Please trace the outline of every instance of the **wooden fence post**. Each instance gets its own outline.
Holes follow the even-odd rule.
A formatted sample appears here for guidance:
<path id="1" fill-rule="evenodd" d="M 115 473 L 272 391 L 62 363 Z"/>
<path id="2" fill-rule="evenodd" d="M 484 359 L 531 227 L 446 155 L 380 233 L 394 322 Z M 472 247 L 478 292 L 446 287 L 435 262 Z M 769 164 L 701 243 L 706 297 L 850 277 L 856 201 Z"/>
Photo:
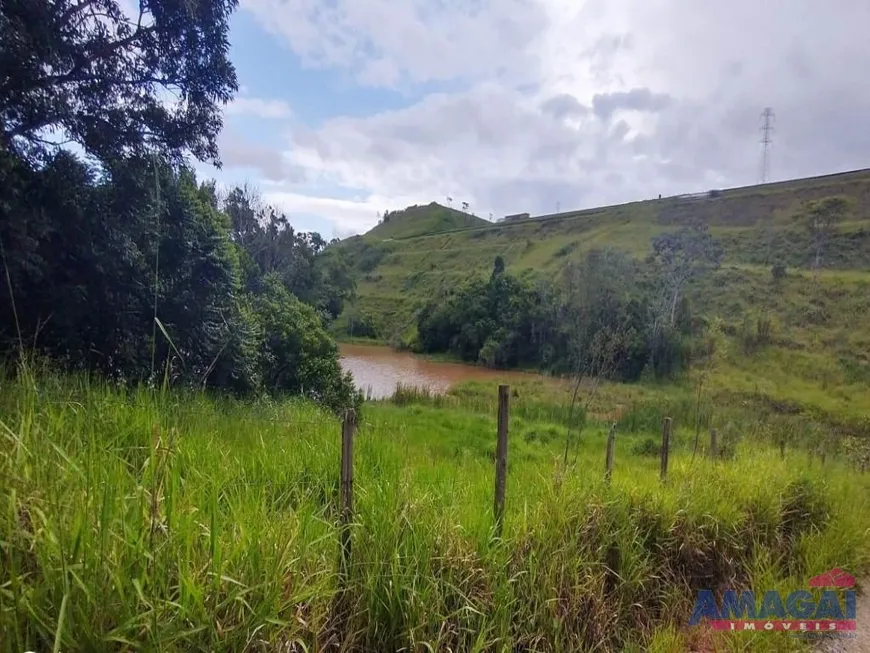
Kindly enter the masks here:
<path id="1" fill-rule="evenodd" d="M 351 556 L 351 532 L 350 525 L 353 519 L 353 443 L 356 427 L 356 415 L 354 409 L 349 409 L 345 412 L 342 430 L 341 462 L 340 477 L 340 534 L 343 574 L 347 575 Z"/>
<path id="2" fill-rule="evenodd" d="M 498 392 L 498 426 L 496 456 L 495 493 L 494 504 L 495 532 L 497 537 L 501 537 L 504 513 L 507 462 L 509 409 L 509 400 L 510 394 L 508 385 L 499 385 Z"/>
<path id="3" fill-rule="evenodd" d="M 718 433 L 717 429 L 713 428 L 710 432 L 710 455 L 711 459 L 715 460 L 718 455 Z"/>
<path id="4" fill-rule="evenodd" d="M 616 421 L 612 425 L 607 439 L 606 452 L 605 482 L 609 484 L 611 480 L 613 468 L 616 430 L 617 426 Z"/>
<path id="5" fill-rule="evenodd" d="M 779 446 L 781 459 L 785 459 L 785 438 L 781 437 L 779 442 Z"/>
<path id="6" fill-rule="evenodd" d="M 662 482 L 666 479 L 668 468 L 670 442 L 672 423 L 672 419 L 669 417 L 665 417 L 663 422 L 661 452 L 661 464 L 660 475 Z"/>

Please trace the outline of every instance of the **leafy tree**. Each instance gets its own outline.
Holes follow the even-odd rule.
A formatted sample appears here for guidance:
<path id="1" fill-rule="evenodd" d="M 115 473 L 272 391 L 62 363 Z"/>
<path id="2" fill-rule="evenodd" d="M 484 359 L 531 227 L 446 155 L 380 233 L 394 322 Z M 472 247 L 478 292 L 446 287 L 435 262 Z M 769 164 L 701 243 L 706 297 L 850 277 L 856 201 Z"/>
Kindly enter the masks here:
<path id="1" fill-rule="evenodd" d="M 355 286 L 347 262 L 326 251 L 326 241 L 317 233 L 295 232 L 285 215 L 273 207 L 264 205 L 256 191 L 248 187 L 236 187 L 229 192 L 223 202 L 223 207 L 232 222 L 232 239 L 241 247 L 246 288 L 254 291 L 263 275 L 276 273 L 289 291 L 303 301 L 313 305 L 332 320 L 341 313 L 345 301 L 354 298 Z"/>
<path id="2" fill-rule="evenodd" d="M 709 270 L 718 268 L 721 263 L 723 252 L 721 244 L 713 238 L 706 226 L 696 220 L 676 233 L 664 234 L 652 239 L 653 261 L 658 267 L 660 291 L 660 302 L 656 312 L 653 331 L 656 332 L 665 326 L 673 326 L 677 315 L 677 308 L 687 283 Z"/>
<path id="3" fill-rule="evenodd" d="M 219 164 L 216 141 L 221 125 L 221 107 L 236 90 L 236 75 L 227 55 L 228 20 L 237 0 L 149 0 L 138 5 L 137 16 L 126 16 L 116 0 L 11 0 L 0 4 L 0 242 L 6 283 L 0 297 L 0 352 L 8 357 L 35 350 L 67 368 L 100 372 L 121 381 L 180 383 L 249 393 L 259 391 L 303 393 L 337 409 L 359 400 L 348 376 L 341 373 L 336 346 L 325 331 L 322 316 L 336 316 L 354 288 L 345 264 L 325 254 L 326 242 L 319 234 L 296 232 L 282 213 L 263 205 L 250 189 L 235 189 L 219 202 L 214 182 L 201 184 L 183 160 L 187 153 Z M 99 165 L 87 164 L 58 144 L 64 139 L 78 143 Z"/>
<path id="4" fill-rule="evenodd" d="M 337 346 L 327 333 L 313 308 L 302 303 L 287 291 L 279 277 L 275 273 L 264 276 L 261 291 L 251 298 L 260 333 L 260 366 L 263 371 L 263 382 L 267 390 L 277 393 L 305 394 L 336 410 L 359 401 L 349 374 L 343 374 L 339 363 Z"/>
<path id="5" fill-rule="evenodd" d="M 347 320 L 347 326 L 346 333 L 352 337 L 369 338 L 375 339 L 379 337 L 380 333 L 374 318 L 371 314 L 356 307 L 354 307 L 344 312 Z"/>
<path id="6" fill-rule="evenodd" d="M 503 259 L 501 255 L 495 257 L 492 274 L 493 278 L 499 276 L 504 272 L 505 268 L 505 264 Z"/>
<path id="7" fill-rule="evenodd" d="M 495 261 L 490 279 L 471 278 L 445 296 L 422 307 L 418 314 L 417 323 L 420 349 L 427 352 L 448 351 L 465 360 L 479 362 L 495 367 L 535 365 L 564 373 L 586 370 L 593 364 L 601 377 L 638 378 L 650 355 L 651 340 L 647 328 L 649 309 L 638 289 L 636 264 L 624 256 L 613 252 L 592 251 L 582 263 L 567 267 L 559 285 L 540 283 L 534 286 L 510 275 Z M 601 368 L 600 348 L 607 333 L 618 336 L 619 346 L 614 348 L 611 362 Z"/>
<path id="8" fill-rule="evenodd" d="M 186 379 L 192 382 L 244 391 L 252 390 L 256 383 L 255 366 L 238 355 L 251 345 L 242 335 L 250 336 L 248 326 L 244 324 L 239 311 L 241 288 L 238 255 L 229 238 L 229 220 L 219 209 L 210 185 L 198 185 L 192 170 L 182 169 L 177 172 L 167 167 L 163 171 L 157 208 L 160 212 L 159 231 L 159 251 L 156 258 L 149 257 L 148 264 L 155 262 L 157 289 L 155 314 L 160 321 L 157 335 L 157 361 L 175 357 Z M 125 174 L 137 174 L 136 167 Z"/>
<path id="9" fill-rule="evenodd" d="M 302 392 L 335 408 L 356 400 L 352 387 L 340 372 L 337 349 L 328 336 L 318 313 L 291 294 L 277 270 L 266 274 L 238 243 L 242 222 L 222 211 L 213 184 L 199 184 L 192 170 L 150 158 L 112 161 L 98 172 L 66 151 L 48 156 L 40 167 L 9 152 L 0 152 L 0 241 L 3 245 L 3 272 L 10 276 L 0 292 L 0 355 L 10 356 L 36 350 L 66 369 L 83 369 L 130 382 L 162 381 L 248 393 L 266 390 L 273 392 Z M 322 255 L 323 239 L 308 234 L 293 237 L 294 248 L 301 242 L 315 260 Z"/>
<path id="10" fill-rule="evenodd" d="M 808 202 L 804 208 L 807 224 L 811 237 L 813 256 L 811 267 L 813 271 L 813 279 L 817 279 L 819 270 L 821 269 L 824 252 L 832 236 L 837 232 L 840 223 L 850 211 L 853 205 L 849 198 L 838 196 L 833 196 L 817 201 Z"/>
<path id="11" fill-rule="evenodd" d="M 228 57 L 229 20 L 238 0 L 149 0 L 138 3 L 137 15 L 127 15 L 116 0 L 5 0 L 0 5 L 0 126 L 3 144 L 26 156 L 37 156 L 60 140 L 71 140 L 81 145 L 89 153 L 103 160 L 155 150 L 177 156 L 188 150 L 199 159 L 218 162 L 217 136 L 222 126 L 221 105 L 230 100 L 237 89 L 236 73 Z"/>
<path id="12" fill-rule="evenodd" d="M 786 265 L 782 262 L 776 262 L 771 268 L 771 275 L 774 283 L 779 284 L 787 275 L 787 270 Z"/>

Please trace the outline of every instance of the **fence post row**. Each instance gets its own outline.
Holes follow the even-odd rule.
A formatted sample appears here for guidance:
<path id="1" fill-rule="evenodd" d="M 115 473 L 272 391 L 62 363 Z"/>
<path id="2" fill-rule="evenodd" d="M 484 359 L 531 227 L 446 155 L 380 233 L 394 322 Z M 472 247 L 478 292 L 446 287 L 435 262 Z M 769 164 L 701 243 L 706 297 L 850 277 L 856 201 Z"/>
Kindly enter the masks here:
<path id="1" fill-rule="evenodd" d="M 614 460 L 615 439 L 617 426 L 616 421 L 612 425 L 607 439 L 606 452 L 605 481 L 610 484 L 612 475 Z"/>
<path id="2" fill-rule="evenodd" d="M 498 392 L 498 416 L 496 458 L 494 511 L 496 536 L 500 537 L 502 532 L 504 512 L 507 463 L 509 408 L 509 400 L 510 394 L 508 385 L 499 385 Z"/>
<path id="3" fill-rule="evenodd" d="M 672 419 L 669 417 L 665 417 L 663 422 L 661 452 L 661 468 L 660 472 L 661 480 L 663 481 L 667 478 L 668 465 Z"/>
<path id="4" fill-rule="evenodd" d="M 351 553 L 351 534 L 350 525 L 353 520 L 353 443 L 356 426 L 356 415 L 354 409 L 349 409 L 345 412 L 342 430 L 342 436 L 340 482 L 340 531 L 341 553 L 343 568 L 342 572 L 346 573 L 349 568 Z"/>

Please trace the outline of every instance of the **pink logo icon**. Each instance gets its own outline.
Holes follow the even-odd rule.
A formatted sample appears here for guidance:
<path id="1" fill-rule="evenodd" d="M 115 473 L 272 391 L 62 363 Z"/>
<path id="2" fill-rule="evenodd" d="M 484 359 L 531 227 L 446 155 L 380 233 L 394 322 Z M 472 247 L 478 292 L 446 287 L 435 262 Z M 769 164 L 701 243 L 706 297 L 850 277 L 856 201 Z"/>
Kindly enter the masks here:
<path id="1" fill-rule="evenodd" d="M 813 588 L 829 587 L 848 588 L 855 586 L 855 578 L 840 568 L 835 568 L 829 571 L 811 578 L 808 585 Z"/>

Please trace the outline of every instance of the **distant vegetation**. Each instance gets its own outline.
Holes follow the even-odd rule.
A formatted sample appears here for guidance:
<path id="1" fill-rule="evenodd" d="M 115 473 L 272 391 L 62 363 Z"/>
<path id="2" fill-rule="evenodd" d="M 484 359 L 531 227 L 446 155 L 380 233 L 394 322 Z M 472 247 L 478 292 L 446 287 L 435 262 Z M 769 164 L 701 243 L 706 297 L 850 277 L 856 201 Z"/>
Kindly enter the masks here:
<path id="1" fill-rule="evenodd" d="M 357 283 L 356 298 L 334 325 L 336 334 L 350 333 L 350 316 L 364 315 L 368 333 L 395 345 L 428 352 L 448 352 L 462 360 L 494 366 L 536 367 L 568 374 L 592 341 L 572 350 L 568 334 L 583 333 L 571 324 L 568 296 L 586 293 L 581 304 L 596 305 L 595 274 L 581 271 L 619 260 L 618 270 L 603 268 L 609 294 L 621 305 L 610 316 L 628 313 L 634 317 L 617 320 L 632 335 L 630 348 L 623 348 L 611 378 L 629 380 L 648 369 L 650 378 L 672 377 L 679 383 L 695 384 L 710 358 L 714 330 L 721 334 L 720 360 L 703 385 L 713 393 L 753 391 L 849 422 L 859 431 L 870 408 L 856 379 L 870 373 L 870 329 L 866 328 L 870 304 L 870 172 L 859 172 L 720 192 L 716 197 L 670 198 L 451 231 L 384 242 L 375 231 L 334 246 L 348 262 Z M 493 280 L 493 263 L 499 258 L 505 269 L 503 282 Z M 684 246 L 675 236 L 700 229 Z"/>
<path id="2" fill-rule="evenodd" d="M 645 280 L 641 280 L 636 264 L 623 255 L 607 250 L 592 250 L 582 262 L 566 267 L 557 285 L 546 283 L 533 284 L 517 278 L 504 271 L 502 260 L 497 258 L 490 280 L 472 278 L 444 297 L 425 305 L 418 315 L 417 326 L 420 350 L 424 352 L 449 352 L 464 360 L 496 367 L 535 367 L 565 373 L 590 365 L 593 358 L 605 355 L 612 358 L 613 378 L 630 381 L 639 379 L 647 365 L 655 376 L 670 376 L 687 364 L 690 357 L 688 338 L 691 334 L 691 319 L 685 312 L 657 316 L 657 308 L 644 292 Z"/>

